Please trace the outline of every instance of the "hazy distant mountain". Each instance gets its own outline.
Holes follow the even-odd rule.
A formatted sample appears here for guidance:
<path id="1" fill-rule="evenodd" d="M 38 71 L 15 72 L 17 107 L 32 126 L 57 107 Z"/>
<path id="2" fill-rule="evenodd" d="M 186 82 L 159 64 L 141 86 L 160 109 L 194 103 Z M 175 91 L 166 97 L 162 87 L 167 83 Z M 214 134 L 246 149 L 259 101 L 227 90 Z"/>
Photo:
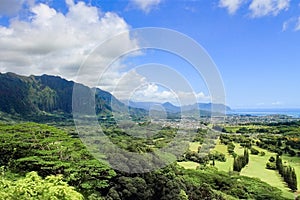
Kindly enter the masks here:
<path id="1" fill-rule="evenodd" d="M 169 102 L 163 103 L 163 104 L 155 102 L 140 102 L 128 101 L 127 104 L 132 107 L 145 109 L 146 110 L 154 109 L 155 110 L 158 106 L 156 105 L 158 105 L 162 106 L 165 110 L 166 111 L 172 113 L 177 113 L 182 111 L 182 112 L 186 113 L 190 111 L 200 110 L 201 111 L 208 111 L 203 113 L 213 112 L 211 111 L 218 112 L 226 112 L 231 110 L 231 108 L 227 106 L 222 104 L 202 103 L 197 103 L 192 105 L 176 106 Z M 127 103 L 124 101 L 123 101 L 123 102 Z M 213 108 L 214 110 L 211 109 Z"/>
<path id="2" fill-rule="evenodd" d="M 184 111 L 188 111 L 197 109 L 205 111 L 223 112 L 231 111 L 231 109 L 230 107 L 223 104 L 219 104 L 205 103 L 195 103 L 197 104 L 189 105 L 182 106 L 182 110 Z"/>
<path id="3" fill-rule="evenodd" d="M 160 106 L 165 109 L 166 112 L 175 113 L 180 112 L 181 108 L 174 105 L 168 102 L 161 104 L 162 103 L 152 102 L 141 102 L 127 101 L 129 102 L 123 101 L 125 104 L 131 107 L 144 109 L 149 111 L 151 109 L 155 110 L 159 110 L 159 108 Z"/>
<path id="4" fill-rule="evenodd" d="M 173 113 L 180 112 L 181 110 L 181 108 L 172 104 L 173 103 L 167 102 L 165 103 L 162 104 L 162 105 L 166 110 L 167 111 Z"/>

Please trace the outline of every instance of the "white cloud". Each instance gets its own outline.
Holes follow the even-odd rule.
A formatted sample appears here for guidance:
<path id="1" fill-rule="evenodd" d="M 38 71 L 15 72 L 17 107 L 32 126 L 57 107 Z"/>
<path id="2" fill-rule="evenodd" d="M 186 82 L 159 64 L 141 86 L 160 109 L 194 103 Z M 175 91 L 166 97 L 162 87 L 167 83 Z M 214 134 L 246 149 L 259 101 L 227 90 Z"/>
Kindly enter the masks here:
<path id="1" fill-rule="evenodd" d="M 148 83 L 146 79 L 135 72 L 129 76 L 134 80 L 138 80 L 137 78 L 133 78 L 132 75 L 140 77 L 139 81 L 137 81 L 130 86 L 119 84 L 123 86 L 122 89 L 117 92 L 112 92 L 116 97 L 123 100 L 128 100 L 142 102 L 155 102 L 162 103 L 169 102 L 175 105 L 189 105 L 198 102 L 210 102 L 211 99 L 210 96 L 206 96 L 203 92 L 195 93 L 193 92 L 175 91 L 163 89 L 154 83 Z"/>
<path id="2" fill-rule="evenodd" d="M 173 103 L 176 102 L 176 95 L 171 91 L 165 91 L 167 90 L 160 91 L 158 86 L 155 84 L 149 83 L 151 84 L 147 84 L 143 85 L 140 87 L 135 91 L 134 92 L 132 98 L 135 101 L 144 101 L 157 102 L 161 102 L 161 103 L 169 101 Z"/>
<path id="3" fill-rule="evenodd" d="M 288 9 L 290 4 L 290 0 L 252 0 L 251 4 L 249 5 L 249 9 L 251 12 L 251 16 L 254 17 L 261 17 L 269 15 L 273 15 L 275 16 L 279 14 L 280 12 Z"/>
<path id="4" fill-rule="evenodd" d="M 290 5 L 290 0 L 219 0 L 219 7 L 225 8 L 227 9 L 229 14 L 233 14 L 245 3 L 249 3 L 249 7 L 248 8 L 250 12 L 250 16 L 255 18 L 257 17 L 261 17 L 269 15 L 277 16 L 279 13 L 288 9 Z M 287 24 L 283 25 L 286 26 Z"/>
<path id="5" fill-rule="evenodd" d="M 131 3 L 139 9 L 143 10 L 144 12 L 149 13 L 150 11 L 161 3 L 161 0 L 131 0 Z"/>
<path id="6" fill-rule="evenodd" d="M 192 88 L 187 87 L 180 88 L 172 82 L 172 84 L 160 80 L 154 79 L 150 76 L 145 76 L 140 74 L 134 69 L 124 72 L 120 72 L 120 70 L 114 70 L 120 67 L 124 69 L 119 62 L 109 68 L 111 69 L 102 76 L 108 78 L 102 78 L 100 83 L 101 87 L 106 90 L 111 92 L 114 96 L 121 100 L 127 101 L 128 100 L 132 101 L 151 102 L 156 102 L 161 103 L 170 102 L 175 105 L 189 105 L 198 102 L 210 102 L 212 97 L 206 95 L 202 92 L 197 93 L 193 92 Z M 180 78 L 177 79 L 177 84 L 181 84 Z M 154 73 L 161 73 L 157 68 Z M 168 75 L 172 76 L 171 71 Z"/>
<path id="7" fill-rule="evenodd" d="M 230 14 L 234 14 L 240 7 L 245 0 L 220 0 L 219 2 L 219 6 L 224 8 L 228 8 L 227 9 Z"/>
<path id="8" fill-rule="evenodd" d="M 290 19 L 286 21 L 285 21 L 282 26 L 282 30 L 283 32 L 287 30 L 289 28 L 291 21 L 291 19 Z"/>
<path id="9" fill-rule="evenodd" d="M 102 13 L 95 7 L 89 6 L 82 2 L 75 3 L 70 0 L 68 0 L 69 9 L 67 13 L 63 14 L 45 4 L 34 5 L 30 10 L 32 14 L 30 18 L 23 21 L 17 18 L 12 19 L 8 27 L 0 26 L 0 64 L 1 72 L 13 72 L 24 75 L 37 74 L 52 74 L 59 75 L 68 79 L 73 79 L 76 75 L 78 69 L 81 64 L 89 55 L 90 51 L 102 42 L 114 35 L 129 30 L 128 24 L 120 17 L 116 14 L 111 12 Z M 120 44 L 110 43 L 105 52 L 90 60 L 91 68 L 89 72 L 80 78 L 81 82 L 90 86 L 94 86 L 98 78 L 97 72 L 104 68 L 109 60 L 117 55 L 122 50 L 137 47 L 136 41 L 131 39 L 129 35 L 124 35 L 122 46 Z M 114 78 L 105 77 L 109 80 L 114 80 Z M 112 72 L 109 76 L 116 76 Z"/>
<path id="10" fill-rule="evenodd" d="M 295 31 L 300 31 L 300 17 L 298 17 L 295 28 Z"/>
<path id="11" fill-rule="evenodd" d="M 102 88 L 110 92 L 119 99 L 130 99 L 134 92 L 142 86 L 146 84 L 147 82 L 145 77 L 139 74 L 134 70 L 132 70 L 128 72 L 121 73 L 117 70 L 114 70 L 115 67 L 112 67 L 111 70 L 106 73 L 106 74 L 110 74 L 109 76 L 105 75 L 102 77 L 105 77 L 101 80 L 101 84 Z"/>
<path id="12" fill-rule="evenodd" d="M 293 17 L 289 19 L 284 22 L 282 27 L 282 31 L 288 31 L 286 30 L 291 29 L 295 31 L 300 31 L 300 17 Z"/>

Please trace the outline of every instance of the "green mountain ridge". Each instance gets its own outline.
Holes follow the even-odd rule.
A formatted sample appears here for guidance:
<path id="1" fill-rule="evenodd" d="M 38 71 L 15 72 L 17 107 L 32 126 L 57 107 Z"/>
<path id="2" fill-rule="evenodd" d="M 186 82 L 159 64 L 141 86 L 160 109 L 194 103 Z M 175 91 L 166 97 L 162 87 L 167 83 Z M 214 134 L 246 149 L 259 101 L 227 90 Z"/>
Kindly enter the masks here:
<path id="1" fill-rule="evenodd" d="M 110 115 L 113 110 L 112 103 L 113 101 L 114 110 L 121 111 L 128 110 L 128 106 L 126 106 L 109 93 L 98 88 L 92 88 L 61 78 L 62 77 L 48 75 L 36 76 L 32 75 L 28 77 L 15 74 L 10 72 L 4 74 L 0 73 L 0 111 L 13 115 L 18 115 L 24 117 L 35 115 L 52 114 L 59 114 L 71 116 L 72 114 L 72 97 L 74 84 L 78 84 L 85 95 L 91 95 L 95 96 L 95 109 L 97 114 L 104 116 Z M 129 108 L 131 110 L 141 115 L 147 113 L 141 109 Z M 81 100 L 85 100 L 84 94 Z"/>
<path id="2" fill-rule="evenodd" d="M 89 106 L 95 106 L 95 111 L 100 119 L 112 118 L 115 114 L 120 114 L 121 118 L 129 119 L 128 118 L 139 120 L 142 119 L 147 119 L 149 114 L 149 108 L 154 102 L 136 102 L 124 103 L 120 101 L 108 92 L 97 88 L 90 88 L 82 84 L 69 81 L 58 76 L 47 75 L 35 76 L 23 76 L 10 72 L 6 73 L 0 73 L 0 112 L 6 113 L 14 116 L 18 116 L 22 119 L 34 121 L 53 121 L 54 117 L 56 122 L 66 119 L 72 119 L 73 106 L 78 107 L 87 106 L 88 111 L 91 107 Z M 230 108 L 222 104 L 198 104 L 187 106 L 179 107 L 167 102 L 162 105 L 167 113 L 167 119 L 178 119 L 183 116 L 190 116 L 199 117 L 199 110 L 201 116 L 208 117 L 212 115 L 211 110 L 212 106 L 217 107 L 217 111 L 226 110 L 230 110 Z M 75 97 L 79 101 L 72 102 L 74 85 L 80 90 L 80 94 Z M 157 111 L 157 116 L 165 116 L 162 111 Z M 87 102 L 85 105 L 81 102 Z"/>

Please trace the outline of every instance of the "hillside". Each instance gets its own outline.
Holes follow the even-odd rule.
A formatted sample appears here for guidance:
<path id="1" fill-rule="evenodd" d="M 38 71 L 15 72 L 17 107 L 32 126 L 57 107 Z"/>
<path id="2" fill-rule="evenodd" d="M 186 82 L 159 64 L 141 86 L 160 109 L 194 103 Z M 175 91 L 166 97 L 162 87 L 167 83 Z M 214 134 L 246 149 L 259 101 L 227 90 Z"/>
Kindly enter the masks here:
<path id="1" fill-rule="evenodd" d="M 2 112 L 27 118 L 31 116 L 50 114 L 58 114 L 67 116 L 71 116 L 72 112 L 72 95 L 74 83 L 73 81 L 68 81 L 60 77 L 47 75 L 37 76 L 22 76 L 12 73 L 0 74 L 0 110 Z M 129 109 L 124 104 L 119 101 L 111 94 L 98 88 L 92 88 L 79 84 L 82 88 L 83 92 L 88 95 L 95 95 L 95 107 L 97 115 L 111 115 L 112 108 L 111 105 L 111 101 L 113 101 L 117 111 Z M 129 108 L 133 112 L 141 115 L 145 114 L 145 110 Z"/>

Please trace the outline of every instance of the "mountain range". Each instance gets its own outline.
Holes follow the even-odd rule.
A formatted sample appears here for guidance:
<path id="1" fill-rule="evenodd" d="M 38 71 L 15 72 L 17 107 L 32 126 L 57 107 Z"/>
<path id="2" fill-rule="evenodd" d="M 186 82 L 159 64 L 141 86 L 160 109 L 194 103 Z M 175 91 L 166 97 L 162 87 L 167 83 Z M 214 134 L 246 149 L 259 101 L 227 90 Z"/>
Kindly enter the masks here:
<path id="1" fill-rule="evenodd" d="M 154 102 L 145 102 L 125 101 L 121 101 L 124 103 L 129 106 L 136 108 L 139 108 L 147 110 L 151 110 L 151 109 L 155 110 L 159 110 L 159 107 L 164 109 L 167 112 L 171 113 L 186 112 L 196 110 L 211 112 L 212 112 L 212 110 L 215 112 L 226 112 L 231 111 L 231 108 L 227 106 L 222 104 L 202 103 L 197 103 L 190 105 L 176 106 L 169 102 L 162 103 Z"/>
<path id="2" fill-rule="evenodd" d="M 57 76 L 44 75 L 40 76 L 22 76 L 12 73 L 6 73 L 4 74 L 0 73 L 0 111 L 12 115 L 22 116 L 20 117 L 27 119 L 33 116 L 42 116 L 50 114 L 57 114 L 72 117 L 72 97 L 74 82 L 66 80 Z M 119 110 L 123 110 L 128 109 L 126 105 L 117 100 L 114 96 L 109 93 L 98 88 L 90 88 L 81 84 L 80 85 L 84 94 L 91 95 L 95 94 L 95 107 L 97 115 L 111 115 L 112 108 L 111 107 L 111 101 L 113 101 L 115 106 L 117 106 Z M 132 109 L 135 113 L 146 114 L 146 111 L 142 109 Z"/>
<path id="3" fill-rule="evenodd" d="M 61 78 L 62 77 L 48 75 L 36 76 L 31 75 L 27 77 L 8 72 L 9 73 L 0 73 L 0 112 L 6 113 L 12 115 L 17 115 L 26 119 L 31 116 L 38 116 L 50 114 L 60 114 L 72 117 L 72 98 L 74 82 Z M 158 104 L 154 102 L 136 102 L 130 101 L 126 104 L 120 101 L 108 92 L 97 88 L 90 88 L 81 84 L 79 84 L 85 95 L 95 95 L 95 107 L 96 113 L 100 116 L 112 116 L 112 111 L 122 112 L 129 110 L 131 115 L 135 115 L 137 118 L 146 117 L 153 106 Z M 230 110 L 230 107 L 220 104 L 213 104 L 209 103 L 205 104 L 201 103 L 192 105 L 179 107 L 167 102 L 159 105 L 169 114 L 173 116 L 177 113 L 183 112 L 188 113 L 199 109 L 208 116 L 211 111 L 212 106 L 214 106 L 214 111 Z"/>

